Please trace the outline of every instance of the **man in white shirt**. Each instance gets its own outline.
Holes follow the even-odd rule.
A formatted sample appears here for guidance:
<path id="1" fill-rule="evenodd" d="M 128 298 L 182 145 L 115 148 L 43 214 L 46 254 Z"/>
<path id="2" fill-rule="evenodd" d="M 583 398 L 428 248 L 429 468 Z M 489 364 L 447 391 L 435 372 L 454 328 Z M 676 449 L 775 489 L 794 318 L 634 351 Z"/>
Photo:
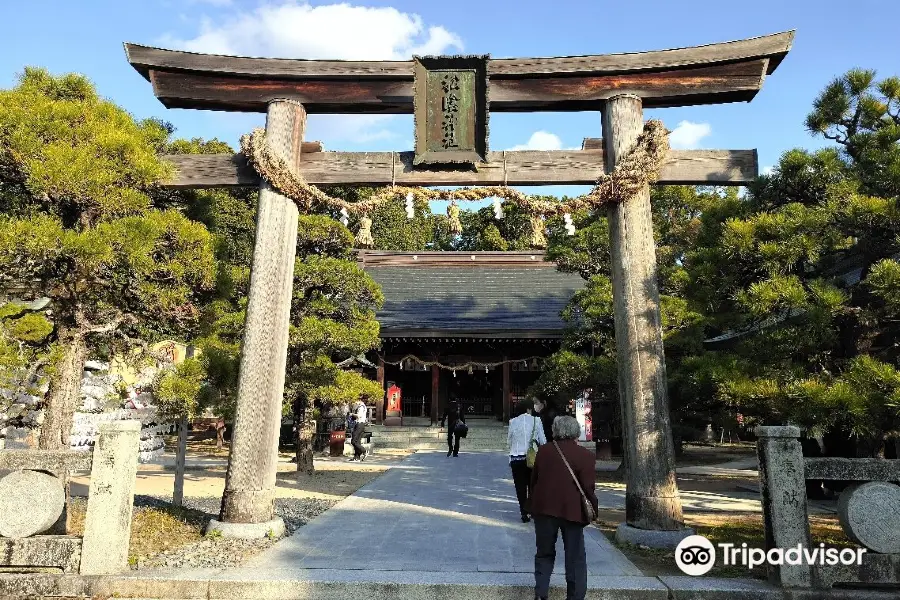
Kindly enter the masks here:
<path id="1" fill-rule="evenodd" d="M 509 421 L 508 441 L 510 464 L 522 521 L 526 523 L 530 521 L 529 490 L 532 469 L 527 465 L 527 451 L 532 444 L 543 445 L 547 442 L 540 418 L 534 416 L 534 403 L 529 400 L 523 400 L 516 407 L 518 415 Z"/>
<path id="2" fill-rule="evenodd" d="M 354 449 L 354 457 L 349 460 L 363 462 L 369 453 L 362 445 L 361 440 L 367 421 L 367 414 L 368 410 L 366 404 L 360 400 L 354 406 L 355 422 L 351 437 L 351 442 Z"/>

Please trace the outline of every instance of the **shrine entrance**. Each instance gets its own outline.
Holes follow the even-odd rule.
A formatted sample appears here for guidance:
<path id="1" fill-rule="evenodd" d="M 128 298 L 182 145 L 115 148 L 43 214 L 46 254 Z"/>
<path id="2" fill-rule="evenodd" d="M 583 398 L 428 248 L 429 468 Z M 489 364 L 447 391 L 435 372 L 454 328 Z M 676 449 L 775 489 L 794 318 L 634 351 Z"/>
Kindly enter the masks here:
<path id="1" fill-rule="evenodd" d="M 690 48 L 628 54 L 549 58 L 430 57 L 384 62 L 262 59 L 193 54 L 125 44 L 129 62 L 152 83 L 155 95 L 168 107 L 268 113 L 265 130 L 243 140 L 240 155 L 185 155 L 169 157 L 178 174 L 171 187 L 259 186 L 256 238 L 241 361 L 234 432 L 220 519 L 212 525 L 226 536 L 260 536 L 284 526 L 273 516 L 278 435 L 283 394 L 298 213 L 317 203 L 360 215 L 359 243 L 371 243 L 367 212 L 382 202 L 442 199 L 464 201 L 493 197 L 516 204 L 531 215 L 534 248 L 546 243 L 544 217 L 563 216 L 575 210 L 606 211 L 609 223 L 616 342 L 626 464 L 626 519 L 619 531 L 633 543 L 676 545 L 687 534 L 677 489 L 660 318 L 656 260 L 648 189 L 651 184 L 743 185 L 758 177 L 756 150 L 669 150 L 666 130 L 659 121 L 644 122 L 642 109 L 750 101 L 790 50 L 794 32 Z M 487 131 L 490 111 L 598 111 L 603 136 L 578 151 L 489 151 Z M 307 113 L 413 113 L 415 117 L 415 152 L 328 152 L 303 140 Z M 527 196 L 510 185 L 596 184 L 591 193 L 562 204 Z M 347 204 L 314 187 L 324 184 L 387 186 L 365 201 Z M 404 186 L 468 186 L 486 186 L 445 192 Z M 450 211 L 451 231 L 458 233 L 458 213 Z"/>

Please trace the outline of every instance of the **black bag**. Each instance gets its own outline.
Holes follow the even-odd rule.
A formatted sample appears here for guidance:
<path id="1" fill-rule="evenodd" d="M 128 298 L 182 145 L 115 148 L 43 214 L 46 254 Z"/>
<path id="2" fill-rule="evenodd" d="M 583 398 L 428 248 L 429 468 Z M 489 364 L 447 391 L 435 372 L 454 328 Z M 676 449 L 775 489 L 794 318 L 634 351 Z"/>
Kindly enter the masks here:
<path id="1" fill-rule="evenodd" d="M 461 438 L 467 438 L 468 427 L 464 421 L 458 419 L 454 427 L 454 433 Z"/>

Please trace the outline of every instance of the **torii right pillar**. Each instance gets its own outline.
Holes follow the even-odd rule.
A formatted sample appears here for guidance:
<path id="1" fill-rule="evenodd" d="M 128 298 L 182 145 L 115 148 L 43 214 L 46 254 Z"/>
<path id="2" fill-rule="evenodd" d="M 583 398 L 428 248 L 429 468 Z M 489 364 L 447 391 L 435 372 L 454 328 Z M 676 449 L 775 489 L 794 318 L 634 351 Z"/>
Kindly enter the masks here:
<path id="1" fill-rule="evenodd" d="M 667 392 L 667 382 L 661 324 L 655 248 L 648 184 L 636 195 L 624 202 L 612 204 L 608 210 L 616 344 L 623 423 L 624 455 L 626 470 L 626 521 L 617 529 L 617 538 L 623 541 L 655 547 L 674 548 L 682 538 L 694 532 L 684 528 L 682 509 L 675 477 L 674 449 Z M 611 172 L 634 146 L 643 129 L 642 100 L 636 95 L 619 95 L 606 101 L 602 114 L 603 143 L 607 172 Z"/>

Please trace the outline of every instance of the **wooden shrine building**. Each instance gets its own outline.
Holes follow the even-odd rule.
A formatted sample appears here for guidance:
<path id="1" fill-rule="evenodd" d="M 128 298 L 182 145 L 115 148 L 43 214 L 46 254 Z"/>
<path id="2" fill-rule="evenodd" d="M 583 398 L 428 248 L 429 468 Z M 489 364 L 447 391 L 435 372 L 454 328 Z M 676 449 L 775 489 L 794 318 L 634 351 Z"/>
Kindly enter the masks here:
<path id="1" fill-rule="evenodd" d="M 394 382 L 402 390 L 402 410 L 406 423 L 427 425 L 440 419 L 449 399 L 459 400 L 470 418 L 508 421 L 513 404 L 524 397 L 525 391 L 540 374 L 543 359 L 559 348 L 565 325 L 559 313 L 585 281 L 578 275 L 559 272 L 554 263 L 545 261 L 541 251 L 513 252 L 408 252 L 360 251 L 359 263 L 381 287 L 386 301 L 377 316 L 381 327 L 382 349 L 370 358 L 378 364 L 377 378 L 386 386 Z M 382 401 L 376 410 L 379 423 L 385 414 Z"/>

